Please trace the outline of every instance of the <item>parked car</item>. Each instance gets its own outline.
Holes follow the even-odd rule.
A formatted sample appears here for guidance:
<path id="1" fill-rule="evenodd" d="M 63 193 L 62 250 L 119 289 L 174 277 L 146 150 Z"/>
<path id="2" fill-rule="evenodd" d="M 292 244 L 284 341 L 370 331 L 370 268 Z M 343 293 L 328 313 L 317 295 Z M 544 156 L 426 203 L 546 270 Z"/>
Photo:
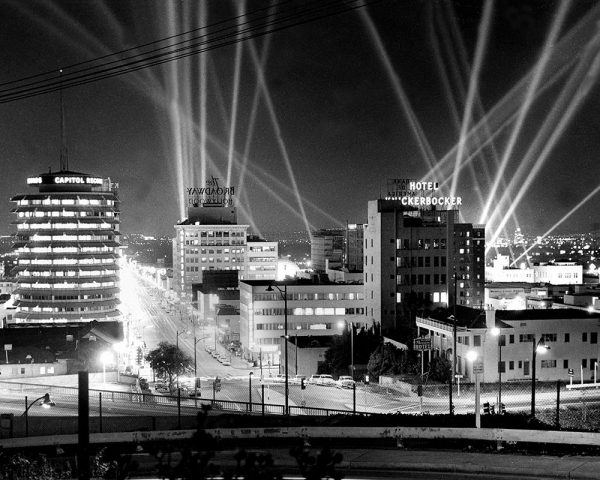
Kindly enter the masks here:
<path id="1" fill-rule="evenodd" d="M 321 374 L 319 375 L 312 375 L 309 380 L 309 384 L 310 383 L 317 385 L 328 386 L 336 385 L 336 383 L 332 376 L 328 374 Z"/>
<path id="2" fill-rule="evenodd" d="M 227 359 L 226 359 L 222 361 L 221 360 L 222 365 L 227 366 L 231 366 L 231 362 Z"/>
<path id="3" fill-rule="evenodd" d="M 324 374 L 322 374 L 321 377 L 321 385 L 328 386 L 334 386 L 336 385 L 336 381 L 333 379 L 332 375 Z"/>
<path id="4" fill-rule="evenodd" d="M 351 388 L 355 385 L 355 381 L 353 380 L 351 376 L 340 376 L 336 382 L 338 387 L 343 388 Z"/>
<path id="5" fill-rule="evenodd" d="M 157 383 L 154 385 L 154 389 L 156 392 L 163 393 L 169 393 L 169 389 L 167 385 L 163 383 Z"/>
<path id="6" fill-rule="evenodd" d="M 301 380 L 304 379 L 306 379 L 306 377 L 307 376 L 298 374 L 291 378 L 290 377 L 289 383 L 294 384 L 301 384 Z"/>
<path id="7" fill-rule="evenodd" d="M 285 375 L 283 374 L 275 374 L 277 375 L 265 377 L 265 381 L 269 382 L 278 383 L 285 383 Z"/>

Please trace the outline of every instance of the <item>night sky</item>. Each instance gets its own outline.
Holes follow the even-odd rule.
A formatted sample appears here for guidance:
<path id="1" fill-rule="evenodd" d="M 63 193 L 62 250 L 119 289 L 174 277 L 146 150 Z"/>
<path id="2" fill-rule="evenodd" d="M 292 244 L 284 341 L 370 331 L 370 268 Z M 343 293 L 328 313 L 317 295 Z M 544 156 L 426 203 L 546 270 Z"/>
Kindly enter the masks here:
<path id="1" fill-rule="evenodd" d="M 405 1 L 381 0 L 356 10 L 332 16 L 239 43 L 240 72 L 234 141 L 235 161 L 230 182 L 235 187 L 240 223 L 250 223 L 257 233 L 341 226 L 366 221 L 367 202 L 384 194 L 387 178 L 426 178 L 429 168 L 407 118 L 408 104 L 437 162 L 457 144 L 466 110 L 478 123 L 534 65 L 558 12 L 559 2 L 511 0 L 493 2 L 486 45 L 482 52 L 476 95 L 469 95 L 469 72 L 473 70 L 485 1 Z M 174 224 L 181 219 L 182 188 L 201 185 L 201 158 L 206 158 L 206 175 L 218 177 L 225 184 L 234 92 L 236 43 L 165 64 L 63 90 L 70 170 L 110 177 L 120 184 L 123 232 L 171 236 Z M 562 74 L 555 83 L 541 80 L 535 101 L 526 117 L 491 205 L 489 238 L 531 171 L 536 175 L 522 197 L 505 229 L 512 234 L 517 223 L 526 234 L 543 234 L 599 185 L 600 118 L 596 42 L 591 33 L 580 44 L 567 45 Z M 207 1 L 200 12 L 200 2 L 159 0 L 70 1 L 0 0 L 0 61 L 0 84 L 63 68 L 238 16 L 242 2 Z M 28 190 L 25 177 L 59 168 L 61 142 L 59 92 L 54 92 L 0 104 L 2 174 L 0 178 L 0 234 L 12 233 L 9 197 Z M 478 223 L 514 123 L 508 123 L 457 178 L 456 195 L 463 196 L 463 220 Z M 569 83 L 569 75 L 577 69 L 575 61 L 588 55 L 581 79 L 572 81 L 570 93 L 531 159 L 539 158 L 544 146 L 552 145 L 538 169 L 524 160 L 525 154 Z M 600 229 L 600 193 L 569 217 L 555 232 L 584 232 Z M 583 19 L 599 16 L 596 2 L 577 1 L 566 13 L 558 41 Z M 455 157 L 429 179 L 451 184 Z M 257 77 L 256 61 L 263 57 L 266 88 L 256 96 Z M 274 13 L 307 6 L 315 2 L 275 2 Z M 286 154 L 308 219 L 303 220 L 286 163 Z M 245 5 L 247 13 L 270 6 L 268 2 L 249 0 Z M 375 37 L 379 38 L 394 73 L 387 70 Z M 516 114 L 524 98 L 518 97 L 507 108 Z M 465 98 L 477 99 L 474 109 L 465 109 Z M 570 111 L 569 116 L 556 135 L 551 134 Z M 258 100 L 252 129 L 252 107 L 255 96 Z M 491 132 L 480 127 L 481 139 Z M 11 85 L 0 85 L 1 96 Z M 203 55 L 206 74 L 201 82 Z M 405 104 L 399 100 L 398 92 L 405 94 Z M 571 112 L 574 97 L 580 102 Z"/>

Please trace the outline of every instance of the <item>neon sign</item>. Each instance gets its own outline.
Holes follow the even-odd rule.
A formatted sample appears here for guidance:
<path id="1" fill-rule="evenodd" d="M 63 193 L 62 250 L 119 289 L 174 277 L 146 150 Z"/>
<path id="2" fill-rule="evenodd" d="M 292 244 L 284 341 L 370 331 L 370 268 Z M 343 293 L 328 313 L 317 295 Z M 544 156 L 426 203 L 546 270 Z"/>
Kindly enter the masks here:
<path id="1" fill-rule="evenodd" d="M 419 181 L 411 179 L 392 179 L 388 180 L 387 193 L 384 199 L 400 201 L 403 206 L 422 207 L 430 206 L 453 207 L 457 207 L 462 205 L 462 197 L 452 196 L 447 196 L 436 194 L 440 190 L 439 182 L 427 181 Z"/>

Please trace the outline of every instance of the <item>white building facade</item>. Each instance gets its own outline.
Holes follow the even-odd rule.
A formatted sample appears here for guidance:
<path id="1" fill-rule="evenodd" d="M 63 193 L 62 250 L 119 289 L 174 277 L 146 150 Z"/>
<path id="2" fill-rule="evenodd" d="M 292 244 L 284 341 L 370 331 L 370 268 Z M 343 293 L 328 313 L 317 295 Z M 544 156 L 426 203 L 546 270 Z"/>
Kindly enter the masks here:
<path id="1" fill-rule="evenodd" d="M 509 264 L 509 257 L 505 255 L 499 255 L 494 261 L 492 267 L 486 267 L 486 281 L 491 282 L 547 283 L 557 285 L 580 285 L 583 281 L 583 266 L 579 265 L 574 262 L 562 262 L 560 261 L 549 264 L 535 264 L 529 267 L 523 265 L 518 268 L 511 268 Z"/>
<path id="2" fill-rule="evenodd" d="M 536 355 L 536 381 L 569 381 L 569 369 L 574 371 L 575 381 L 589 382 L 594 376 L 594 369 L 600 354 L 598 339 L 600 332 L 600 314 L 573 309 L 560 310 L 484 311 L 467 326 L 461 325 L 457 327 L 457 371 L 464 376 L 466 381 L 474 381 L 473 366 L 467 359 L 467 352 L 472 351 L 477 354 L 478 361 L 483 363 L 484 371 L 481 377 L 482 382 L 497 382 L 501 371 L 502 381 L 531 381 L 532 371 L 533 347 L 539 342 L 549 347 Z M 417 325 L 422 335 L 431 337 L 433 348 L 430 356 L 443 355 L 450 359 L 453 345 L 453 326 L 447 319 L 417 318 Z M 499 330 L 499 336 L 493 333 L 494 326 Z"/>
<path id="3" fill-rule="evenodd" d="M 283 294 L 287 291 L 287 316 L 288 336 L 291 340 L 295 336 L 315 337 L 341 334 L 352 323 L 357 329 L 366 326 L 364 311 L 364 296 L 362 284 L 316 283 L 297 281 L 276 282 L 247 280 L 240 282 L 240 340 L 245 357 L 255 361 L 262 358 L 262 364 L 280 364 L 281 348 L 286 319 Z"/>

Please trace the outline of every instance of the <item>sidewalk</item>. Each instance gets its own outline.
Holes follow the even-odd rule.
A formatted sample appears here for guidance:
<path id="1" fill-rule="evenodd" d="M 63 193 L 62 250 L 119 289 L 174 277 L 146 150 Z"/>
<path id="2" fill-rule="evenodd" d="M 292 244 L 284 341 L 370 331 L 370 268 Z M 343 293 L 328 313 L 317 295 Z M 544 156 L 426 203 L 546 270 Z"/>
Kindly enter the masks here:
<path id="1" fill-rule="evenodd" d="M 424 451 L 405 450 L 400 449 L 350 449 L 334 450 L 344 456 L 337 469 L 349 476 L 355 471 L 433 472 L 463 474 L 510 475 L 520 478 L 552 479 L 559 478 L 575 480 L 594 479 L 600 478 L 600 457 L 570 457 L 532 456 L 496 453 L 473 453 L 458 451 L 442 451 L 438 450 Z M 290 454 L 288 449 L 266 448 L 259 451 L 271 453 L 276 467 L 290 468 L 290 472 L 296 471 L 296 461 Z M 216 452 L 213 462 L 217 465 L 228 467 L 234 466 L 233 451 Z M 310 450 L 313 455 L 318 454 L 318 447 Z"/>

